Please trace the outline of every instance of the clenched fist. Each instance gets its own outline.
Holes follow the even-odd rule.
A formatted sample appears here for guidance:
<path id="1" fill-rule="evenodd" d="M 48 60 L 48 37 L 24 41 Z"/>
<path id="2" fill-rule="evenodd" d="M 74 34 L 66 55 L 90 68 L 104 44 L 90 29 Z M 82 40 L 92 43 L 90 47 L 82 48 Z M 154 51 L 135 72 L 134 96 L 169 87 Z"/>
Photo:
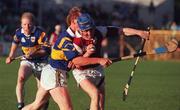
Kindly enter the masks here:
<path id="1" fill-rule="evenodd" d="M 107 67 L 112 64 L 112 61 L 110 59 L 106 58 L 101 58 L 99 64 L 100 62 L 100 65 L 104 66 L 102 67 Z"/>

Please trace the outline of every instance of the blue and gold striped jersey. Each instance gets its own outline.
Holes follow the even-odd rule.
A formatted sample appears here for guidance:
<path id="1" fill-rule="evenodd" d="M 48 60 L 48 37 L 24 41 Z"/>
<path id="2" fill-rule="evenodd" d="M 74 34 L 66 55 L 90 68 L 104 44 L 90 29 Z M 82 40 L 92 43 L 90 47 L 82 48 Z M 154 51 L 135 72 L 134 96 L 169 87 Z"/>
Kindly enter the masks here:
<path id="1" fill-rule="evenodd" d="M 23 29 L 21 28 L 17 29 L 14 36 L 13 41 L 13 43 L 18 44 L 16 45 L 21 44 L 23 54 L 27 55 L 30 54 L 36 50 L 40 48 L 40 46 L 44 46 L 43 45 L 47 40 L 46 34 L 42 29 L 38 27 L 34 27 L 30 35 L 25 35 Z M 41 59 L 47 59 L 48 57 L 49 56 L 45 56 L 39 59 L 43 60 Z M 44 47 L 44 49 L 48 50 L 49 51 L 48 49 Z"/>
<path id="2" fill-rule="evenodd" d="M 61 33 L 60 36 L 55 43 L 55 44 L 51 52 L 50 65 L 54 68 L 65 70 L 68 70 L 68 62 L 78 55 L 78 53 L 74 47 L 72 41 L 72 37 L 74 36 L 72 36 L 66 31 L 65 31 Z"/>

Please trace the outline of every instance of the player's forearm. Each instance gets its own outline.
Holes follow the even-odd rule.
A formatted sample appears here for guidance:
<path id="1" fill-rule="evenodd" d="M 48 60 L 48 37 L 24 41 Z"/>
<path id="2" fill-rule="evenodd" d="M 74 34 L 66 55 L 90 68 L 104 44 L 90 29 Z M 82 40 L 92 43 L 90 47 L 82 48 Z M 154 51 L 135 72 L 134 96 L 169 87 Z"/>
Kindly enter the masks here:
<path id="1" fill-rule="evenodd" d="M 129 36 L 133 35 L 137 35 L 142 38 L 145 39 L 149 39 L 150 33 L 149 31 L 140 30 L 129 28 L 123 28 L 122 30 L 124 34 L 124 35 Z"/>
<path id="2" fill-rule="evenodd" d="M 122 30 L 124 34 L 124 35 L 128 36 L 135 35 L 140 35 L 140 32 L 142 31 L 130 28 L 123 28 Z"/>
<path id="3" fill-rule="evenodd" d="M 100 59 L 102 58 L 91 58 L 85 57 L 79 56 L 81 57 L 77 57 L 72 60 L 72 61 L 75 65 L 82 66 L 91 65 L 96 64 L 100 64 Z"/>
<path id="4" fill-rule="evenodd" d="M 83 54 L 83 57 L 87 57 L 91 56 L 92 53 L 86 52 L 87 53 Z"/>
<path id="5" fill-rule="evenodd" d="M 32 58 L 35 57 L 42 57 L 48 55 L 48 53 L 44 50 L 40 49 L 42 50 L 35 51 L 37 52 L 31 53 L 33 54 L 29 56 L 32 57 Z"/>
<path id="6" fill-rule="evenodd" d="M 84 57 L 88 57 L 91 56 L 87 53 L 86 53 L 82 56 Z"/>
<path id="7" fill-rule="evenodd" d="M 13 43 L 12 44 L 10 51 L 9 56 L 10 57 L 12 58 L 14 55 L 18 47 L 18 45 Z"/>

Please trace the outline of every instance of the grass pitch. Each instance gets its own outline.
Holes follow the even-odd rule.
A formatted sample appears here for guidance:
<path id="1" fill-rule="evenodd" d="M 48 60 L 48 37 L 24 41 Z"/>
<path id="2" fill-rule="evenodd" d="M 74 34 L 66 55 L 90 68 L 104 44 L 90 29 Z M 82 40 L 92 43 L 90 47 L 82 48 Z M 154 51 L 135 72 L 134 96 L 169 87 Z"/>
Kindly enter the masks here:
<path id="1" fill-rule="evenodd" d="M 134 75 L 132 83 L 129 89 L 129 93 L 126 101 L 124 103 L 122 100 L 122 92 L 125 85 L 127 81 L 133 66 L 134 60 L 129 61 L 124 61 L 116 63 L 112 65 L 106 69 L 106 98 L 105 109 L 108 110 L 180 110 L 180 62 L 170 61 L 163 62 L 161 61 L 140 61 Z M 0 110 L 16 110 L 16 101 L 15 88 L 18 68 L 19 66 L 19 62 L 15 61 L 10 65 L 5 65 L 5 58 L 1 58 L 0 61 Z M 75 81 L 71 74 L 68 80 L 68 85 L 74 108 L 74 110 L 86 110 L 89 105 L 89 100 L 88 96 L 84 93 L 78 88 L 77 89 Z M 36 91 L 36 84 L 35 80 L 32 76 L 27 82 L 25 88 L 26 92 L 25 103 L 29 103 L 33 101 Z M 58 110 L 57 106 L 51 99 L 49 110 Z"/>

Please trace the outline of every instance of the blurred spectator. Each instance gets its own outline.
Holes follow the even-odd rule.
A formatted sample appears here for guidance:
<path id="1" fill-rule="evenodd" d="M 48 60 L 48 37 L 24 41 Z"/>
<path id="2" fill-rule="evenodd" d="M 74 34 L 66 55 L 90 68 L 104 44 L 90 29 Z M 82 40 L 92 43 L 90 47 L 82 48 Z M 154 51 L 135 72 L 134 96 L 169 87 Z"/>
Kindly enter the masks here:
<path id="1" fill-rule="evenodd" d="M 61 27 L 65 27 L 67 25 L 64 25 L 67 12 L 71 5 L 63 4 L 57 4 L 56 2 L 52 1 L 44 0 L 47 2 L 42 2 L 43 4 L 47 6 L 48 4 L 48 7 L 40 7 L 42 6 L 39 1 L 31 0 L 24 1 L 22 0 L 14 0 L 16 1 L 8 0 L 0 0 L 0 7 L 1 5 L 0 12 L 1 16 L 3 16 L 0 20 L 0 28 L 2 29 L 6 29 L 3 34 L 0 31 L 1 36 L 8 35 L 9 33 L 13 33 L 16 28 L 18 27 L 19 21 L 19 14 L 20 14 L 24 11 L 29 11 L 38 16 L 39 25 L 40 25 L 45 28 L 46 32 L 50 32 L 51 34 L 51 27 L 58 23 L 56 22 L 61 23 Z M 98 25 L 108 25 L 123 26 L 140 28 L 147 27 L 148 24 L 139 19 L 139 15 L 138 13 L 140 4 L 132 4 L 124 2 L 114 2 L 116 1 L 112 2 L 112 11 L 103 7 L 103 5 L 97 2 L 89 2 L 89 4 L 82 4 L 82 10 L 89 13 L 95 20 L 95 24 Z M 161 26 L 165 27 L 170 20 L 170 16 L 166 13 L 162 15 L 163 18 Z M 151 1 L 148 8 L 149 9 L 149 13 L 154 13 L 156 10 L 155 4 L 154 6 L 155 1 L 151 0 Z M 49 21 L 47 22 L 39 22 L 41 21 Z"/>
<path id="2" fill-rule="evenodd" d="M 178 30 L 178 29 L 177 25 L 175 21 L 174 20 L 171 24 L 170 29 L 173 30 Z"/>
<path id="3" fill-rule="evenodd" d="M 149 7 L 149 12 L 150 14 L 154 14 L 155 12 L 155 8 L 153 0 L 151 0 Z"/>
<path id="4" fill-rule="evenodd" d="M 51 35 L 49 39 L 49 42 L 52 47 L 56 41 L 58 37 L 61 32 L 61 26 L 62 25 L 58 24 L 56 25 L 55 26 L 55 30 Z"/>

